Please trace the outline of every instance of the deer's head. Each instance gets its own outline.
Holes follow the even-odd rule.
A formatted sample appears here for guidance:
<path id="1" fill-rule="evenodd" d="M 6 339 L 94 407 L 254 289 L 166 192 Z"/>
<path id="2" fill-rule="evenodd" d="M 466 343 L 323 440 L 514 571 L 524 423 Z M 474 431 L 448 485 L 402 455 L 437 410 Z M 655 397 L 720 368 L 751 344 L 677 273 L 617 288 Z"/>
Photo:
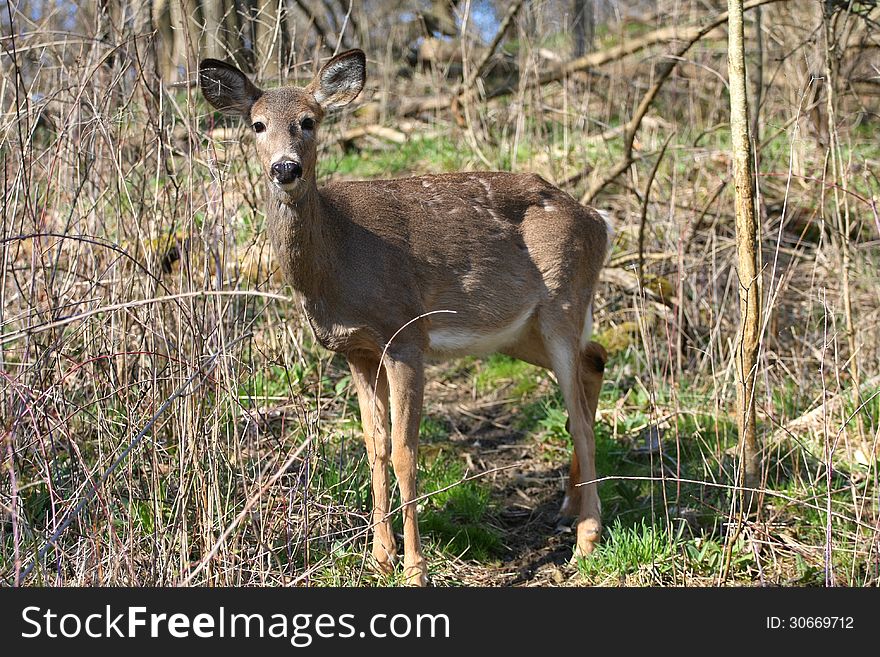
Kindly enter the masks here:
<path id="1" fill-rule="evenodd" d="M 308 184 L 315 179 L 318 128 L 326 112 L 342 107 L 354 100 L 363 88 L 365 77 L 365 54 L 359 50 L 352 50 L 337 55 L 325 64 L 311 83 L 303 88 L 290 86 L 265 91 L 258 88 L 236 66 L 214 59 L 205 59 L 199 65 L 199 82 L 203 95 L 213 107 L 226 114 L 240 116 L 249 123 L 255 134 L 256 147 L 265 174 L 274 187 L 294 202 L 303 196 Z"/>

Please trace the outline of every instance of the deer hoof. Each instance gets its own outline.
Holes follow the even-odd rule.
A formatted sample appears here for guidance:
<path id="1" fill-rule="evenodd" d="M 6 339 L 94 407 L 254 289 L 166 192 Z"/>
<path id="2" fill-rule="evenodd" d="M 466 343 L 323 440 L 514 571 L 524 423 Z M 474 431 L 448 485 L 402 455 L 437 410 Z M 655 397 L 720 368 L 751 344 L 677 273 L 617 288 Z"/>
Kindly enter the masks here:
<path id="1" fill-rule="evenodd" d="M 579 521 L 577 528 L 577 540 L 574 553 L 574 560 L 582 557 L 586 557 L 593 553 L 600 539 L 601 531 L 601 527 L 598 521 L 591 519 Z"/>
<path id="2" fill-rule="evenodd" d="M 372 554 L 375 567 L 381 573 L 387 575 L 393 573 L 397 562 L 397 554 L 394 548 L 389 550 L 384 548 L 380 545 L 374 546 Z"/>
<path id="3" fill-rule="evenodd" d="M 428 585 L 428 574 L 426 562 L 424 560 L 405 567 L 404 572 L 404 581 L 407 586 L 424 587 Z"/>

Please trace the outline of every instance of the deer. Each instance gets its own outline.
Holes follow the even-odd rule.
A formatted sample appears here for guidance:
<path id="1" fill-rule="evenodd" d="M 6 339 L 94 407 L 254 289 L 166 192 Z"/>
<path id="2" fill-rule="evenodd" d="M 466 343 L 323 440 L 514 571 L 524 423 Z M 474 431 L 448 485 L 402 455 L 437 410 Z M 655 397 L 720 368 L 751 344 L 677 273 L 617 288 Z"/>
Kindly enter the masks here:
<path id="1" fill-rule="evenodd" d="M 220 113 L 245 119 L 254 134 L 256 151 L 267 186 L 266 208 L 268 237 L 284 278 L 295 292 L 318 343 L 346 357 L 357 396 L 371 480 L 372 560 L 380 572 L 394 573 L 399 557 L 391 520 L 389 462 L 397 478 L 403 522 L 403 583 L 422 587 L 428 583 L 428 566 L 422 550 L 417 514 L 417 458 L 427 362 L 499 352 L 552 371 L 564 397 L 573 452 L 560 518 L 576 518 L 575 558 L 593 553 L 601 534 L 600 504 L 596 480 L 594 423 L 607 355 L 592 338 L 594 292 L 611 243 L 612 229 L 601 214 L 535 174 L 503 172 L 457 172 L 383 180 L 333 181 L 319 188 L 316 179 L 318 136 L 324 116 L 353 102 L 365 86 L 367 61 L 363 51 L 355 49 L 331 57 L 306 87 L 286 86 L 262 90 L 233 64 L 206 58 L 199 64 L 199 86 L 206 101 Z"/>

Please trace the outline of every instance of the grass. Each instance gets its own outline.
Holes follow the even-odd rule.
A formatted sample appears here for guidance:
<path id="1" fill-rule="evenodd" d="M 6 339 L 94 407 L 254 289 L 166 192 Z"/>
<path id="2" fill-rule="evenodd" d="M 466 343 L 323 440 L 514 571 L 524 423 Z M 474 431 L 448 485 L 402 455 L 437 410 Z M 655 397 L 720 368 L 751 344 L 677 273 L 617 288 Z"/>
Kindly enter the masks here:
<path id="1" fill-rule="evenodd" d="M 206 559 L 193 585 L 395 585 L 402 575 L 376 575 L 369 566 L 370 482 L 354 393 L 346 363 L 316 346 L 297 304 L 266 296 L 284 291 L 267 248 L 264 188 L 250 139 L 209 137 L 208 129 L 238 124 L 210 114 L 197 94 L 126 73 L 124 52 L 94 72 L 89 60 L 40 42 L 46 32 L 30 28 L 18 45 L 60 60 L 74 91 L 59 89 L 50 65 L 21 64 L 32 105 L 4 105 L 0 152 L 4 162 L 3 241 L 0 245 L 0 576 L 7 585 L 44 549 L 26 584 L 71 585 L 172 585 L 182 583 Z M 880 345 L 875 207 L 879 150 L 872 100 L 842 93 L 839 127 L 852 216 L 862 231 L 852 243 L 849 298 L 844 297 L 838 241 L 829 239 L 837 206 L 812 112 L 763 145 L 760 196 L 766 207 L 763 293 L 768 305 L 758 381 L 758 429 L 767 446 L 761 516 L 742 522 L 735 512 L 736 448 L 734 342 L 738 319 L 731 189 L 708 201 L 731 172 L 719 50 L 706 44 L 667 83 L 637 137 L 638 162 L 596 198 L 617 220 L 612 263 L 596 301 L 596 337 L 610 352 L 595 438 L 605 534 L 595 556 L 571 566 L 572 533 L 555 526 L 571 452 L 565 409 L 551 374 L 503 355 L 464 359 L 432 369 L 421 427 L 419 475 L 421 527 L 434 581 L 440 585 L 501 584 L 579 585 L 880 584 L 877 526 Z M 558 182 L 591 166 L 593 173 L 565 188 L 576 197 L 621 157 L 623 137 L 595 138 L 629 119 L 660 51 L 609 65 L 593 75 L 487 102 L 475 98 L 466 129 L 447 112 L 411 118 L 393 114 L 408 92 L 449 93 L 449 83 L 416 71 L 414 80 L 372 77 L 388 110 L 388 124 L 408 134 L 399 146 L 366 139 L 345 151 L 332 136 L 360 119 L 344 114 L 325 125 L 319 180 L 375 178 L 482 168 L 532 170 Z M 764 44 L 779 74 L 765 79 L 764 139 L 798 115 L 803 59 L 813 24 L 783 16 L 798 36 Z M 535 39 L 517 28 L 506 48 L 528 72 L 543 66 L 537 48 L 563 48 L 567 35 L 549 32 Z M 53 546 L 45 546 L 68 515 L 129 445 L 131 451 Z M 658 27 L 636 23 L 602 26 L 598 43 L 613 43 Z M 632 282 L 642 213 L 645 218 L 645 277 Z M 646 201 L 645 189 L 658 147 L 675 131 Z M 801 212 L 821 227 L 809 234 L 780 221 Z M 56 115 L 55 129 L 34 123 L 42 108 Z M 844 317 L 848 302 L 856 319 L 851 337 Z M 853 394 L 856 365 L 864 390 Z M 383 57 L 370 52 L 371 74 Z"/>
<path id="2" fill-rule="evenodd" d="M 427 173 L 440 173 L 460 170 L 470 161 L 467 152 L 460 143 L 446 135 L 434 137 L 417 137 L 407 141 L 403 145 L 372 150 L 366 158 L 364 153 L 355 151 L 325 158 L 320 164 L 318 174 L 321 179 L 333 176 L 363 179 L 386 177 L 397 177 Z"/>
<path id="3" fill-rule="evenodd" d="M 594 558 L 578 558 L 579 571 L 587 578 L 605 577 L 614 578 L 622 578 L 639 572 L 643 569 L 660 576 L 675 565 L 676 551 L 674 541 L 667 532 L 643 521 L 639 524 L 626 527 L 617 522 L 607 531 L 608 536 L 600 547 Z"/>
<path id="4" fill-rule="evenodd" d="M 466 480 L 466 472 L 457 456 L 440 453 L 424 466 L 419 475 L 421 489 L 426 492 L 441 491 L 430 496 L 420 510 L 420 529 L 439 550 L 452 557 L 487 562 L 498 556 L 502 546 L 501 536 L 491 525 L 492 510 L 491 489 L 478 481 Z"/>
<path id="5" fill-rule="evenodd" d="M 494 390 L 502 390 L 512 398 L 521 398 L 535 391 L 540 384 L 540 380 L 543 375 L 539 369 L 529 364 L 502 354 L 495 354 L 481 361 L 474 376 L 474 383 L 478 394 L 487 394 Z"/>
<path id="6" fill-rule="evenodd" d="M 419 467 L 419 485 L 423 500 L 419 503 L 420 529 L 425 549 L 437 561 L 466 559 L 480 561 L 494 561 L 502 549 L 501 535 L 493 526 L 494 504 L 491 497 L 491 488 L 480 481 L 470 479 L 460 460 L 445 449 L 437 450 L 423 449 Z M 321 492 L 329 505 L 358 509 L 364 518 L 370 506 L 369 469 L 362 445 L 356 436 L 357 428 L 352 426 L 351 434 L 347 431 L 324 442 L 314 456 L 311 488 Z M 325 585 L 340 585 L 351 582 L 351 578 L 365 578 L 363 583 L 398 584 L 399 573 L 390 576 L 380 575 L 365 569 L 363 544 L 343 536 L 314 541 L 315 551 L 324 558 L 324 565 L 316 569 L 313 577 Z M 427 416 L 421 425 L 427 433 L 426 442 L 431 443 L 449 435 L 441 425 Z M 393 522 L 396 533 L 402 532 L 401 518 L 398 513 Z M 363 531 L 363 519 L 356 522 Z"/>

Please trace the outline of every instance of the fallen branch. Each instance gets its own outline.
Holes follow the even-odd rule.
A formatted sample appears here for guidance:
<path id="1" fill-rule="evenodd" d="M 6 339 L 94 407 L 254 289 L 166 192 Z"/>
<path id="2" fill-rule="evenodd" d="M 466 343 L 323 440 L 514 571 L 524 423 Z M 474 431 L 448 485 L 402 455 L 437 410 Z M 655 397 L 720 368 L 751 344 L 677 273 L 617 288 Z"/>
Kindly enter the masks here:
<path id="1" fill-rule="evenodd" d="M 723 12 L 709 23 L 703 26 L 695 25 L 684 27 L 673 26 L 659 29 L 637 38 L 601 51 L 596 51 L 566 62 L 540 74 L 526 85 L 526 89 L 538 87 L 564 79 L 573 73 L 595 68 L 624 58 L 655 45 L 672 41 L 683 41 L 693 43 L 704 37 L 710 32 L 726 23 L 728 19 L 728 12 Z M 488 99 L 513 93 L 516 89 L 506 85 L 487 94 Z M 785 0 L 752 0 L 743 6 L 746 11 L 768 4 Z"/>
<path id="2" fill-rule="evenodd" d="M 846 403 L 852 400 L 850 390 L 843 391 L 823 401 L 819 401 L 815 407 L 808 411 L 780 426 L 774 431 L 766 442 L 765 451 L 775 448 L 788 439 L 794 437 L 799 433 L 824 424 L 824 418 L 842 411 Z M 859 395 L 876 396 L 878 386 L 880 386 L 880 376 L 875 376 L 860 384 L 859 389 Z"/>
<path id="3" fill-rule="evenodd" d="M 672 27 L 662 28 L 616 46 L 571 60 L 542 73 L 524 85 L 525 89 L 537 88 L 553 82 L 562 80 L 573 73 L 584 71 L 601 66 L 639 52 L 654 45 L 679 40 L 686 41 L 686 46 L 676 51 L 671 57 L 680 57 L 688 51 L 693 44 L 727 22 L 728 16 L 727 12 L 723 12 L 704 26 Z M 436 97 L 416 101 L 401 108 L 402 115 L 410 116 L 425 112 L 447 109 L 457 104 L 461 91 L 469 88 L 467 84 L 462 84 L 455 92 L 448 96 Z M 519 88 L 509 85 L 504 85 L 487 92 L 485 96 L 488 100 L 514 93 Z M 746 11 L 768 4 L 784 1 L 785 0 L 752 0 L 743 6 Z M 614 178 L 629 167 L 632 163 L 621 162 L 614 172 Z M 660 86 L 655 84 L 646 94 L 652 101 Z M 475 69 L 478 73 L 495 48 L 490 48 L 480 65 Z M 503 32 L 499 29 L 496 39 L 500 42 Z M 477 79 L 472 75 L 468 77 L 469 82 Z M 498 46 L 493 39 L 493 47 Z M 508 26 L 502 25 L 505 31 Z M 584 176 L 574 176 L 578 179 Z"/>
<path id="4" fill-rule="evenodd" d="M 643 295 L 652 307 L 662 315 L 667 315 L 668 311 L 675 308 L 675 299 L 666 297 L 650 287 L 643 287 L 636 272 L 620 267 L 604 267 L 600 275 L 600 281 L 613 285 L 631 294 Z"/>
<path id="5" fill-rule="evenodd" d="M 373 136 L 388 141 L 399 144 L 405 143 L 407 139 L 407 135 L 405 133 L 392 128 L 374 124 L 365 126 L 360 126 L 347 130 L 339 139 L 342 143 L 347 143 L 366 136 Z"/>
<path id="6" fill-rule="evenodd" d="M 634 161 L 633 154 L 633 145 L 636 134 L 644 117 L 653 103 L 662 86 L 691 47 L 713 30 L 727 22 L 729 13 L 725 12 L 710 22 L 699 28 L 690 28 L 686 31 L 687 37 L 684 44 L 666 57 L 657 75 L 654 83 L 644 95 L 635 113 L 625 127 L 624 157 L 602 178 L 593 182 L 587 191 L 580 199 L 582 204 L 588 204 L 609 184 L 628 169 Z M 744 10 L 752 9 L 773 2 L 777 2 L 782 0 L 753 0 L 744 6 Z"/>

